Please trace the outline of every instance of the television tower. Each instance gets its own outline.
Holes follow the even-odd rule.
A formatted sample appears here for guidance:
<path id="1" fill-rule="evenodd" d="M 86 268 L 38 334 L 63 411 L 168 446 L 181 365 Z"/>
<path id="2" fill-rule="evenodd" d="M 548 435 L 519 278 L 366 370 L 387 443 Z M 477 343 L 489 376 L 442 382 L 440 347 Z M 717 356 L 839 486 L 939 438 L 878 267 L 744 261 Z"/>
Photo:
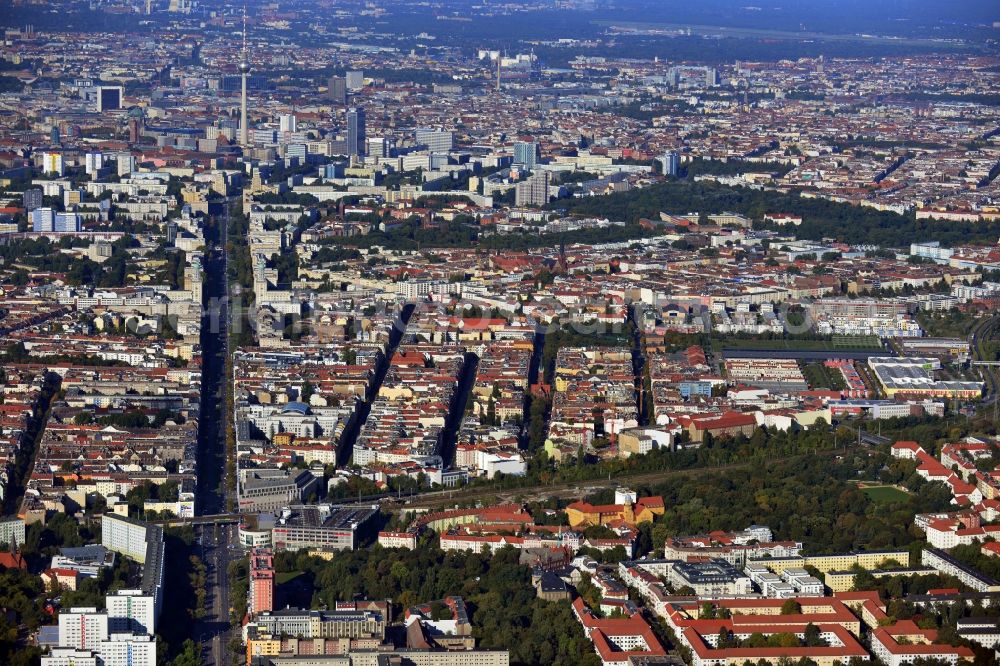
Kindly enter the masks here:
<path id="1" fill-rule="evenodd" d="M 241 73 L 241 112 L 240 135 L 240 144 L 244 148 L 249 146 L 248 135 L 247 100 L 247 91 L 248 75 L 251 70 L 247 45 L 247 25 L 246 6 L 244 3 L 243 14 L 243 28 L 241 58 L 239 65 L 239 69 Z"/>

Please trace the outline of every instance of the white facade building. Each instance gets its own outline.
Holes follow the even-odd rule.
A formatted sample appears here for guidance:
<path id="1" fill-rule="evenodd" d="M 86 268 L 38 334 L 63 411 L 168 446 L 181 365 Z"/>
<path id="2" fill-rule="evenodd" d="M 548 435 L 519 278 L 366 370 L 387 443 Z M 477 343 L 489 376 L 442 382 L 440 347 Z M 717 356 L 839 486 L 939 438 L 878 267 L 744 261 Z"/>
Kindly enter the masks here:
<path id="1" fill-rule="evenodd" d="M 140 563 L 145 562 L 147 548 L 146 537 L 147 526 L 143 523 L 124 517 L 106 513 L 102 520 L 102 545 L 111 550 L 126 556 Z"/>
<path id="2" fill-rule="evenodd" d="M 25 536 L 25 526 L 24 519 L 13 517 L 9 518 L 0 519 L 0 544 L 9 545 L 13 542 L 20 546 L 24 544 Z"/>
<path id="3" fill-rule="evenodd" d="M 156 626 L 156 601 L 154 597 L 144 593 L 140 590 L 120 590 L 115 593 L 106 596 L 107 613 L 111 617 L 109 627 L 111 632 L 116 633 L 132 632 L 154 634 Z"/>
<path id="4" fill-rule="evenodd" d="M 59 643 L 61 647 L 69 647 L 82 650 L 97 650 L 102 642 L 109 637 L 109 618 L 106 612 L 99 612 L 93 607 L 77 607 L 59 613 Z"/>

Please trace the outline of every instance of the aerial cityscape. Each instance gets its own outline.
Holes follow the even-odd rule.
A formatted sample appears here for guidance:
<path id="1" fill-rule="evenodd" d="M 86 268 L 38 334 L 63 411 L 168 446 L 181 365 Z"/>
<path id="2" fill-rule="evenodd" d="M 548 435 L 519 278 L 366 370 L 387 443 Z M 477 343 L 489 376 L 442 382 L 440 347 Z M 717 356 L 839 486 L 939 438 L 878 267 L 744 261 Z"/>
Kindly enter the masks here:
<path id="1" fill-rule="evenodd" d="M 707 666 L 1000 664 L 1000 6 L 993 1 L 729 0 L 530 0 L 497 3 L 436 0 L 0 0 L 0 666 Z"/>

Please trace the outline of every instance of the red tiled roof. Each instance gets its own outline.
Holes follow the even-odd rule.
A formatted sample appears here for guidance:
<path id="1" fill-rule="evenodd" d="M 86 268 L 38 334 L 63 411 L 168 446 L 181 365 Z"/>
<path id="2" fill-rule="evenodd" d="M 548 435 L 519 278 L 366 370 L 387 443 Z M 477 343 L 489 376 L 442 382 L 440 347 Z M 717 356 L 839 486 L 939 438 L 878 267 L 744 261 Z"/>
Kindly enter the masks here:
<path id="1" fill-rule="evenodd" d="M 27 569 L 27 563 L 21 554 L 19 553 L 0 552 L 0 566 L 10 569 Z"/>

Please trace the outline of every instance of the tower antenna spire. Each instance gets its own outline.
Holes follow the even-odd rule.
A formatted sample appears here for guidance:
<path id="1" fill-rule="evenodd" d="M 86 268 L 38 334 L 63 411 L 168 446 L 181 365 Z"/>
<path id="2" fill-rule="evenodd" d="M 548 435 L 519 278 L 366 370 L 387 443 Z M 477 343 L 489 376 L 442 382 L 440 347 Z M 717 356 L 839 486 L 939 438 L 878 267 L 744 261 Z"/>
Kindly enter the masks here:
<path id="1" fill-rule="evenodd" d="M 244 1 L 243 10 L 243 16 L 242 49 L 240 59 L 239 68 L 241 75 L 241 109 L 240 142 L 241 146 L 245 149 L 249 146 L 248 133 L 247 100 L 247 89 L 248 75 L 250 71 L 250 65 L 247 42 L 247 13 L 246 4 Z"/>

